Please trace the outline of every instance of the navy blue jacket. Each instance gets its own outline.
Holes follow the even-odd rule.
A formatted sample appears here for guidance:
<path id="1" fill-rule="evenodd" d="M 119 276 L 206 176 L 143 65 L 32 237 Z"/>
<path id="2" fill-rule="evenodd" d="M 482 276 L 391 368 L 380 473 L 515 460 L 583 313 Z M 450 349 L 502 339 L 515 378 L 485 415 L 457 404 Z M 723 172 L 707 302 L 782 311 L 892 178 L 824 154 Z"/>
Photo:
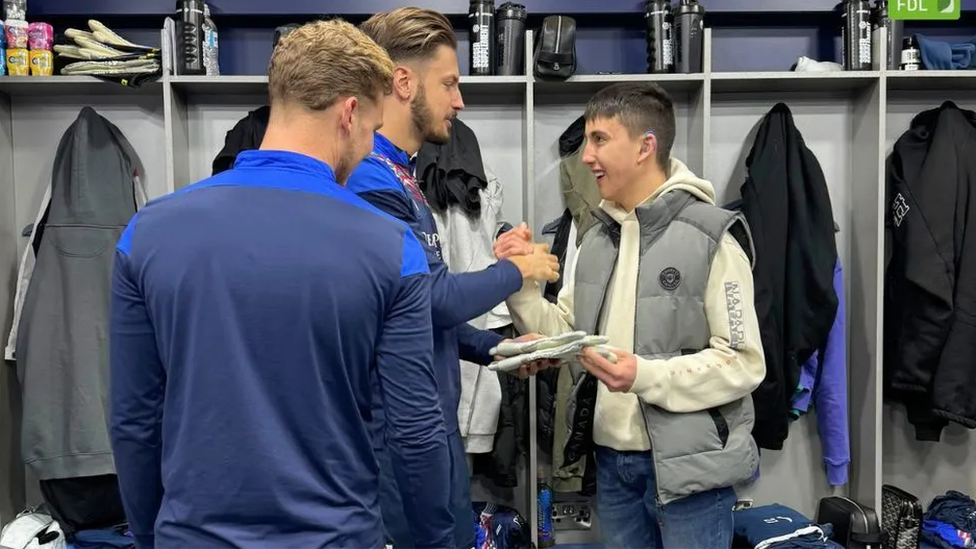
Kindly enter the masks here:
<path id="1" fill-rule="evenodd" d="M 377 133 L 374 140 L 374 151 L 353 172 L 346 185 L 349 189 L 381 210 L 407 223 L 424 245 L 431 276 L 432 319 L 434 326 L 434 362 L 448 434 L 458 429 L 457 413 L 460 397 L 460 358 L 484 366 L 492 361 L 489 350 L 504 338 L 492 332 L 475 329 L 466 323 L 492 309 L 522 287 L 522 274 L 512 262 L 503 260 L 482 271 L 467 273 L 451 273 L 443 262 L 436 223 L 422 192 L 413 177 L 413 166 L 407 154 L 393 145 L 386 137 Z"/>
<path id="2" fill-rule="evenodd" d="M 379 377 L 394 455 L 412 475 L 398 479 L 417 542 L 426 547 L 453 547 L 453 519 L 449 510 L 448 449 L 432 360 L 428 269 L 422 248 L 407 226 L 378 211 L 337 183 L 329 165 L 301 154 L 274 151 L 241 152 L 233 169 L 150 203 L 131 220 L 117 246 L 111 309 L 111 428 L 114 456 L 126 513 L 139 547 L 198 547 L 220 545 L 240 547 L 382 547 L 384 540 L 378 497 L 378 469 L 369 434 L 374 377 Z"/>

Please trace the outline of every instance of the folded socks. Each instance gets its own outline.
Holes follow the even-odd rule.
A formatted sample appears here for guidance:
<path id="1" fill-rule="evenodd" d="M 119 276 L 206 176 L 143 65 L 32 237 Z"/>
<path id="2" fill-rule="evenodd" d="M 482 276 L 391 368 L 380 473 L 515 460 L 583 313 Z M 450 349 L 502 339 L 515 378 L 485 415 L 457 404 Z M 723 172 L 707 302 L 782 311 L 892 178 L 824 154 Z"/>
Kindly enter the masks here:
<path id="1" fill-rule="evenodd" d="M 539 360 L 557 360 L 561 362 L 575 361 L 577 356 L 587 347 L 592 347 L 602 356 L 612 362 L 616 362 L 616 357 L 610 348 L 604 345 L 608 342 L 608 338 L 604 336 L 596 336 L 588 335 L 582 330 L 526 342 L 503 342 L 489 352 L 494 356 L 500 356 L 504 358 L 489 365 L 489 369 L 495 371 L 509 371 L 516 370 L 524 364 Z"/>

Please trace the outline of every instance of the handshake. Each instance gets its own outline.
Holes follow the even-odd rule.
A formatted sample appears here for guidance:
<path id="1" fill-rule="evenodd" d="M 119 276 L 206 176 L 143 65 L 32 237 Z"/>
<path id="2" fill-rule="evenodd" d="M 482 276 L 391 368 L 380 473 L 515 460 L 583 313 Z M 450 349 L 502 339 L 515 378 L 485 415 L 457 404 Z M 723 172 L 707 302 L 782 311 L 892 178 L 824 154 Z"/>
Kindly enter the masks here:
<path id="1" fill-rule="evenodd" d="M 513 263 L 520 271 L 524 280 L 531 280 L 539 282 L 556 282 L 559 278 L 559 265 L 558 258 L 550 253 L 548 244 L 534 244 L 531 239 L 531 232 L 523 222 L 518 226 L 506 232 L 497 238 L 493 248 L 494 253 L 499 260 L 507 259 Z"/>

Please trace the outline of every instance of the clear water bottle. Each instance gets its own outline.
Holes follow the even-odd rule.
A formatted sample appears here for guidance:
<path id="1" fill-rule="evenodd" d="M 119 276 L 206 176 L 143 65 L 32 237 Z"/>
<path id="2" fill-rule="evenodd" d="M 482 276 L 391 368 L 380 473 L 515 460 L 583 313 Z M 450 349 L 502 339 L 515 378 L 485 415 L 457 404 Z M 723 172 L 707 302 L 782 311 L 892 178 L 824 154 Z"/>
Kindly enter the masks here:
<path id="1" fill-rule="evenodd" d="M 209 5 L 205 3 L 204 8 L 204 15 L 203 32 L 204 36 L 203 45 L 203 56 L 206 74 L 209 76 L 217 76 L 220 74 L 219 65 L 219 54 L 218 31 L 211 17 Z"/>

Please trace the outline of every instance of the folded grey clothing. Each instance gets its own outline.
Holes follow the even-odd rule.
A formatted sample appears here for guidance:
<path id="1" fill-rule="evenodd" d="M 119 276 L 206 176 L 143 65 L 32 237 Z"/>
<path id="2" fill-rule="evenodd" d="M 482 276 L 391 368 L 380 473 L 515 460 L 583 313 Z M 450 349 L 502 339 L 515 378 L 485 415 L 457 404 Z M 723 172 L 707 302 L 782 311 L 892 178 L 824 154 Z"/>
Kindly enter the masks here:
<path id="1" fill-rule="evenodd" d="M 611 349 L 605 345 L 607 338 L 600 336 L 587 336 L 575 341 L 554 347 L 547 348 L 513 356 L 489 364 L 488 369 L 495 371 L 509 371 L 516 370 L 524 364 L 540 360 L 557 360 L 561 362 L 568 362 L 575 361 L 580 353 L 587 347 L 591 347 L 602 356 L 613 363 L 618 359 Z"/>
<path id="2" fill-rule="evenodd" d="M 574 331 L 565 333 L 555 336 L 547 337 L 531 341 L 519 342 L 512 341 L 504 342 L 489 351 L 492 356 L 512 357 L 522 354 L 530 353 L 540 350 L 553 348 L 581 340 L 588 337 L 598 339 L 591 339 L 593 345 L 606 343 L 608 339 L 602 336 L 589 336 L 583 331 Z"/>

